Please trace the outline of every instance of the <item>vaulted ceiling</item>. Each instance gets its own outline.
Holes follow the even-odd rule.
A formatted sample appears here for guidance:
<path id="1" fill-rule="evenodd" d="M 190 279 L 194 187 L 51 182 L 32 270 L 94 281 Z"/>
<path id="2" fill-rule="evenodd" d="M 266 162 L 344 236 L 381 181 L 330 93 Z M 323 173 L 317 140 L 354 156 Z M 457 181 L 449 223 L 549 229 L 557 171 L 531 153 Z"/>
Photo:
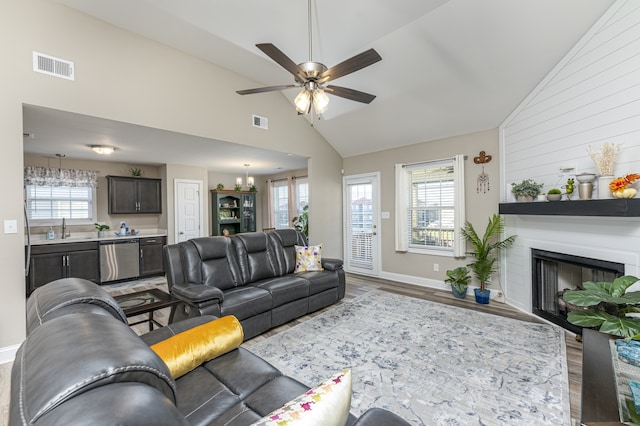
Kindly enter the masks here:
<path id="1" fill-rule="evenodd" d="M 497 127 L 524 99 L 615 1 L 610 0 L 320 0 L 312 3 L 312 59 L 331 66 L 372 47 L 382 56 L 382 61 L 331 83 L 374 94 L 377 98 L 368 105 L 332 96 L 328 110 L 321 119 L 314 119 L 314 127 L 343 157 L 347 157 Z M 252 79 L 256 85 L 228 89 L 237 90 L 263 86 L 293 84 L 293 77 L 254 46 L 258 43 L 273 43 L 296 63 L 309 60 L 307 0 L 108 0 L 51 0 L 79 10 L 115 25 L 217 64 Z M 292 100 L 300 89 L 287 89 L 281 94 Z"/>

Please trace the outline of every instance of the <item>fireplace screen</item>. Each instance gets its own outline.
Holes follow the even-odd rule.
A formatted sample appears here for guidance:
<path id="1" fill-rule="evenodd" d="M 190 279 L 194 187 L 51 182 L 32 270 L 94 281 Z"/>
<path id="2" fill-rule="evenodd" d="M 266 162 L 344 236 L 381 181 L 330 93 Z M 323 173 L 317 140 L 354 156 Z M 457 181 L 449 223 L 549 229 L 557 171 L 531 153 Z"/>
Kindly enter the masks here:
<path id="1" fill-rule="evenodd" d="M 617 277 L 624 275 L 624 264 L 554 252 L 532 249 L 532 268 L 533 274 L 532 281 L 533 285 L 532 312 L 537 315 L 576 333 L 581 334 L 581 328 L 570 323 L 566 320 L 568 311 L 575 308 L 565 303 L 563 299 L 564 292 L 568 290 L 582 290 L 582 283 L 588 281 L 612 281 Z"/>

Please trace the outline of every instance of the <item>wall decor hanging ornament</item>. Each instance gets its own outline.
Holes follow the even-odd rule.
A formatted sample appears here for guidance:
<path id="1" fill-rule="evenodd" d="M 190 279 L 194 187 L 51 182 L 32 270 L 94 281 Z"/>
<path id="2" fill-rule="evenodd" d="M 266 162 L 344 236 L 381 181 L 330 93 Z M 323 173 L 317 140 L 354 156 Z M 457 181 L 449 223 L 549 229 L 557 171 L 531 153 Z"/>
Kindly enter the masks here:
<path id="1" fill-rule="evenodd" d="M 485 151 L 480 151 L 479 156 L 474 157 L 474 164 L 482 164 L 482 172 L 478 175 L 477 182 L 477 193 L 481 192 L 485 193 L 490 190 L 489 174 L 485 174 L 484 165 L 492 160 L 492 155 L 486 155 Z"/>

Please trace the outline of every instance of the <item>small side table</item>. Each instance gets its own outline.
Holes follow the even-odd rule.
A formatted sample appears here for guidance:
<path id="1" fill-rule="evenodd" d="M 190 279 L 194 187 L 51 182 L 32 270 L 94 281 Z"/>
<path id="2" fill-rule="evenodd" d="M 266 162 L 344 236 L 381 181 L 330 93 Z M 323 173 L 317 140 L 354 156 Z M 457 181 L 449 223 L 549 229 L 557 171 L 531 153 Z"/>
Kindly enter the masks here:
<path id="1" fill-rule="evenodd" d="M 160 309 L 174 306 L 178 303 L 178 299 L 163 291 L 155 288 L 113 297 L 123 310 L 127 318 L 147 313 L 149 318 L 129 324 L 131 326 L 148 322 L 149 326 L 149 331 L 152 331 L 154 324 L 160 327 L 164 326 L 154 319 L 154 312 Z"/>

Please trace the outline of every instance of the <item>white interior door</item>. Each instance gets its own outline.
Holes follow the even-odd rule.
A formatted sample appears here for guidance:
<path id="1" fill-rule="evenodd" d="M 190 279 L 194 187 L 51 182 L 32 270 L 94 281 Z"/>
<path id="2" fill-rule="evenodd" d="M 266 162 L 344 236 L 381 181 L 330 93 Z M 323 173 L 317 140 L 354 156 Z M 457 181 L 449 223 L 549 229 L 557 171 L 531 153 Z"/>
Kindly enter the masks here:
<path id="1" fill-rule="evenodd" d="M 379 173 L 343 177 L 344 201 L 344 223 L 345 271 L 350 272 L 377 276 L 379 271 Z"/>
<path id="2" fill-rule="evenodd" d="M 201 236 L 204 228 L 202 219 L 203 217 L 202 207 L 204 203 L 201 196 L 203 183 L 202 181 L 182 180 L 175 181 L 176 229 L 175 241 L 180 242 Z"/>

